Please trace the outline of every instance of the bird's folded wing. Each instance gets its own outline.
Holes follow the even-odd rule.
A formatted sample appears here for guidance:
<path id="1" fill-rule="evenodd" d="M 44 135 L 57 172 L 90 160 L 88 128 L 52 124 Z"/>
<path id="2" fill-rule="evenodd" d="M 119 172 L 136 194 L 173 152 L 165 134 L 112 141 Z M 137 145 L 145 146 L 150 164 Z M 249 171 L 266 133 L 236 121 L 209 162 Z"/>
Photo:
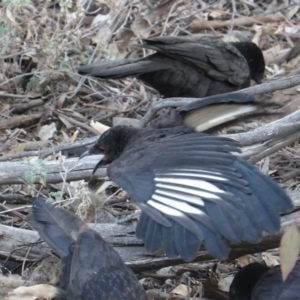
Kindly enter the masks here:
<path id="1" fill-rule="evenodd" d="M 235 85 L 241 85 L 250 77 L 250 72 L 248 64 L 244 57 L 240 53 L 233 45 L 221 43 L 214 41 L 203 40 L 197 41 L 192 41 L 180 38 L 178 40 L 172 36 L 170 40 L 167 36 L 162 38 L 156 38 L 149 40 L 144 40 L 145 44 L 141 45 L 140 47 L 152 49 L 169 57 L 190 65 L 197 69 L 201 72 L 205 72 L 210 78 L 220 81 L 228 81 Z"/>

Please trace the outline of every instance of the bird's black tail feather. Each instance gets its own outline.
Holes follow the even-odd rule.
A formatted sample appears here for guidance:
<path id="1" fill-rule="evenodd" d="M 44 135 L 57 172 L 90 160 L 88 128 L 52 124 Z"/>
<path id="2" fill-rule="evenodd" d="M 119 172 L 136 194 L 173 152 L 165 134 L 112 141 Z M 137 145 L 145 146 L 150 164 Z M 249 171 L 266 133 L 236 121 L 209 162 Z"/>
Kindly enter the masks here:
<path id="1" fill-rule="evenodd" d="M 84 65 L 80 66 L 77 70 L 79 74 L 83 75 L 87 75 L 100 78 L 107 79 L 119 79 L 124 78 L 130 76 L 137 76 L 146 72 L 149 73 L 162 70 L 170 68 L 169 66 L 160 62 L 150 61 L 145 59 L 137 60 L 125 59 L 117 60 Z"/>
<path id="2" fill-rule="evenodd" d="M 64 209 L 56 208 L 52 205 L 41 198 L 32 198 L 32 213 L 28 217 L 28 222 L 38 231 L 40 235 L 51 248 L 56 253 L 61 257 L 66 257 L 69 253 L 69 249 L 70 245 L 74 242 L 80 230 L 84 226 L 84 222 L 80 218 Z"/>

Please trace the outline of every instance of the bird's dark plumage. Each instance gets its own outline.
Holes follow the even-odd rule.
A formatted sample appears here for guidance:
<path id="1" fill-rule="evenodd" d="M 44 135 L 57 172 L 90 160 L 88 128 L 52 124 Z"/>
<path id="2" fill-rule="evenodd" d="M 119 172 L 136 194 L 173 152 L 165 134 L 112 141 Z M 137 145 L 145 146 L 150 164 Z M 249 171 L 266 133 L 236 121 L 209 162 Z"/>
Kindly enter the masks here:
<path id="1" fill-rule="evenodd" d="M 180 255 L 186 262 L 194 259 L 202 243 L 212 255 L 220 259 L 224 259 L 228 256 L 230 249 L 229 243 L 236 243 L 244 240 L 254 243 L 259 242 L 263 231 L 271 232 L 278 231 L 280 227 L 279 213 L 288 211 L 292 209 L 291 201 L 284 191 L 271 179 L 263 174 L 259 170 L 242 159 L 236 156 L 231 152 L 239 152 L 239 145 L 236 141 L 226 138 L 195 133 L 193 128 L 184 126 L 160 129 L 140 129 L 121 126 L 116 126 L 103 134 L 89 151 L 82 156 L 95 153 L 103 153 L 104 156 L 94 169 L 102 165 L 109 165 L 107 170 L 109 178 L 126 191 L 134 202 L 138 204 L 142 211 L 136 230 L 137 237 L 144 239 L 146 250 L 152 253 L 162 246 L 168 256 Z"/>
<path id="2" fill-rule="evenodd" d="M 280 300 L 300 300 L 300 288 L 299 284 L 300 280 L 300 264 L 298 261 L 294 268 L 284 283 L 282 280 L 282 276 L 280 266 L 277 266 L 272 268 L 256 263 L 250 264 L 241 269 L 235 276 L 230 288 L 229 295 L 229 300 Z"/>
<path id="3" fill-rule="evenodd" d="M 253 42 L 241 42 L 229 44 L 213 40 L 203 39 L 196 41 L 180 37 L 159 37 L 143 40 L 144 44 L 139 47 L 155 50 L 156 53 L 141 59 L 128 59 L 84 65 L 78 68 L 79 74 L 88 75 L 105 79 L 117 79 L 129 76 L 136 77 L 154 88 L 166 97 L 203 97 L 235 91 L 249 86 L 251 78 L 260 83 L 264 74 L 265 64 L 262 52 Z"/>
<path id="4" fill-rule="evenodd" d="M 91 229 L 85 227 L 83 221 L 73 214 L 63 209 L 55 208 L 50 204 L 39 198 L 32 198 L 33 205 L 32 212 L 28 219 L 29 223 L 38 230 L 39 234 L 62 259 L 62 265 L 60 283 L 60 287 L 67 291 L 67 300 L 97 300 L 138 299 L 147 300 L 145 292 L 130 268 L 126 266 L 116 251 L 104 241 L 100 235 Z"/>

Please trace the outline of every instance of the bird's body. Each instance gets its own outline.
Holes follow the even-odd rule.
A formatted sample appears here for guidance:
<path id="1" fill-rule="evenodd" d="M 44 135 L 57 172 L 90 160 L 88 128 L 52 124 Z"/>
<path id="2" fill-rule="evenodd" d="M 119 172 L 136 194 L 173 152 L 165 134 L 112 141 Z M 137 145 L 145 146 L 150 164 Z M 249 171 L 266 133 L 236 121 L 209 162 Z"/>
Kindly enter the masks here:
<path id="1" fill-rule="evenodd" d="M 109 178 L 126 191 L 132 200 L 138 204 L 142 211 L 136 230 L 137 237 L 143 239 L 147 251 L 154 252 L 162 245 L 168 256 L 180 255 L 184 260 L 189 261 L 195 258 L 202 242 L 212 255 L 220 259 L 225 259 L 228 255 L 230 250 L 229 243 L 236 243 L 244 240 L 254 243 L 259 241 L 263 231 L 272 232 L 279 230 L 280 226 L 278 214 L 292 209 L 292 202 L 285 193 L 275 182 L 245 161 L 236 156 L 231 152 L 239 152 L 239 146 L 237 142 L 226 138 L 195 133 L 193 128 L 185 126 L 160 129 L 140 129 L 121 126 L 116 126 L 103 134 L 89 152 L 84 155 L 103 152 L 104 156 L 94 169 L 102 165 L 109 165 L 107 170 Z"/>
<path id="2" fill-rule="evenodd" d="M 228 44 L 208 39 L 203 39 L 199 41 L 193 41 L 189 39 L 180 37 L 157 37 L 159 38 L 146 39 L 141 47 L 154 50 L 156 53 L 141 59 L 126 59 L 108 62 L 103 62 L 80 66 L 77 71 L 83 75 L 88 75 L 105 79 L 118 79 L 130 76 L 136 77 L 157 90 L 165 97 L 203 97 L 235 91 L 249 86 L 251 77 L 259 83 L 263 77 L 265 65 L 263 56 L 261 50 L 254 44 L 250 42 L 236 43 Z"/>
<path id="3" fill-rule="evenodd" d="M 31 225 L 37 229 L 40 235 L 61 258 L 62 262 L 60 282 L 60 288 L 66 291 L 67 296 L 66 300 L 99 300 L 138 299 L 147 300 L 145 292 L 130 268 L 126 266 L 116 251 L 104 241 L 100 235 L 91 229 L 85 227 L 83 222 L 73 214 L 63 209 L 55 208 L 50 204 L 39 198 L 33 198 L 33 211 L 28 220 Z"/>
<path id="4" fill-rule="evenodd" d="M 298 261 L 294 267 L 294 268 L 285 281 L 282 280 L 282 274 L 279 266 L 270 268 L 257 263 L 250 264 L 240 270 L 236 275 L 230 287 L 229 296 L 229 300 L 300 300 L 300 288 L 299 284 L 300 278 L 300 264 Z"/>

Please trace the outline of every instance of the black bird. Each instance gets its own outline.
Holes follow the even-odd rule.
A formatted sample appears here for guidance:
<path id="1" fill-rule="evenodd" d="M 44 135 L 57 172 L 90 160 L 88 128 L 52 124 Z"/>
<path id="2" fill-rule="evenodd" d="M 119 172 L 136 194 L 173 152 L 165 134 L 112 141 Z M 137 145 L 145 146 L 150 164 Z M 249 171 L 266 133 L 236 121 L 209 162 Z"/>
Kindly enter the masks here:
<path id="1" fill-rule="evenodd" d="M 300 300 L 300 264 L 298 261 L 286 280 L 283 283 L 280 265 L 272 268 L 256 263 L 250 264 L 241 269 L 235 276 L 230 288 L 229 295 L 229 300 L 269 300 L 273 299 L 280 300 Z"/>
<path id="2" fill-rule="evenodd" d="M 32 198 L 33 205 L 31 214 L 28 219 L 29 223 L 37 230 L 42 238 L 47 242 L 54 252 L 60 256 L 62 260 L 60 283 L 60 288 L 67 291 L 67 300 L 99 300 L 138 299 L 147 300 L 146 293 L 130 268 L 126 266 L 118 254 L 111 246 L 107 244 L 99 234 L 85 226 L 83 221 L 73 214 L 63 209 L 54 207 L 40 198 Z"/>
<path id="3" fill-rule="evenodd" d="M 290 199 L 286 194 L 274 181 L 244 160 L 231 153 L 240 152 L 239 145 L 236 141 L 226 138 L 195 133 L 193 128 L 185 126 L 160 129 L 140 129 L 121 126 L 116 126 L 105 132 L 91 149 L 84 153 L 81 157 L 91 154 L 105 154 L 95 167 L 94 173 L 98 167 L 108 165 L 107 171 L 109 178 L 126 191 L 132 200 L 138 204 L 142 211 L 136 230 L 137 237 L 143 239 L 147 252 L 154 252 L 162 245 L 168 257 L 179 255 L 186 261 L 194 260 L 202 242 L 211 254 L 219 259 L 227 259 L 230 249 L 230 243 L 237 243 L 243 240 L 253 243 L 260 241 L 262 231 L 273 232 L 280 230 L 279 213 L 290 211 L 293 207 Z"/>
<path id="4" fill-rule="evenodd" d="M 105 79 L 118 79 L 130 76 L 136 77 L 155 89 L 162 95 L 166 97 L 202 97 L 231 92 L 248 87 L 252 78 L 258 83 L 260 83 L 264 75 L 265 64 L 262 52 L 258 46 L 251 42 L 240 42 L 228 44 L 222 42 L 209 39 L 203 39 L 196 41 L 181 37 L 158 37 L 143 40 L 144 44 L 138 47 L 155 50 L 156 53 L 140 59 L 125 59 L 106 62 L 102 62 L 80 66 L 78 69 L 79 74 L 88 75 Z"/>
<path id="5" fill-rule="evenodd" d="M 280 106 L 279 104 L 269 101 L 256 101 L 255 96 L 239 92 L 233 92 L 235 93 L 230 93 L 212 96 L 193 101 L 177 109 L 170 109 L 165 113 L 150 122 L 149 126 L 152 128 L 164 128 L 184 125 L 191 126 L 198 132 L 205 132 L 212 129 L 215 130 L 220 128 L 218 127 L 227 123 L 243 119 L 249 118 L 260 115 L 278 114 L 277 110 Z"/>

